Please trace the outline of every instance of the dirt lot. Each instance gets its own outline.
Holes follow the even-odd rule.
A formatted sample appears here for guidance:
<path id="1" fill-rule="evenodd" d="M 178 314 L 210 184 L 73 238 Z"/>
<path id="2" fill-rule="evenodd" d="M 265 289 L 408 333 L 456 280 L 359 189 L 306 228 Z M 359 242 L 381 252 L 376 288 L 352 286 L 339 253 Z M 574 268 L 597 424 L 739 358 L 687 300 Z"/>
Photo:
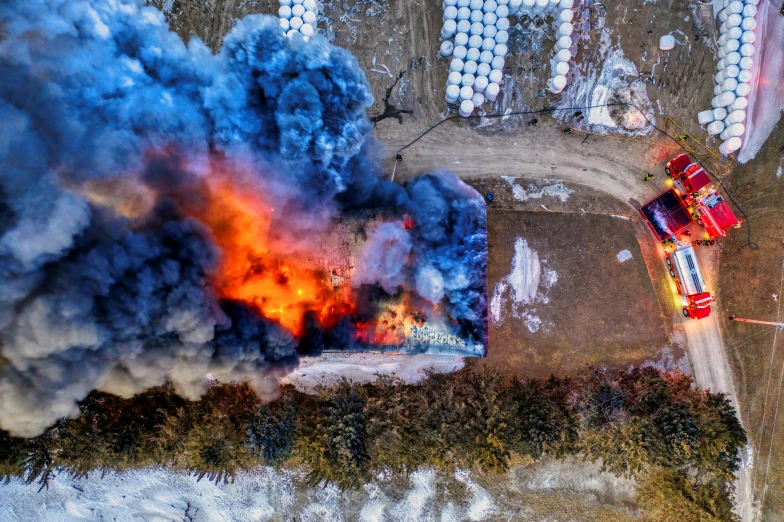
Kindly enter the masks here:
<path id="1" fill-rule="evenodd" d="M 488 235 L 489 243 L 488 278 L 490 295 L 495 299 L 497 284 L 509 274 L 517 237 L 526 240 L 528 247 L 537 253 L 542 274 L 537 297 L 530 304 L 518 307 L 515 315 L 512 299 L 505 300 L 502 321 L 491 320 L 488 357 L 479 364 L 505 371 L 512 370 L 522 377 L 546 377 L 551 374 L 568 375 L 588 365 L 628 366 L 656 356 L 668 339 L 666 324 L 652 287 L 632 226 L 627 219 L 603 215 L 491 210 L 488 214 Z M 631 253 L 631 259 L 621 263 L 616 256 L 625 249 Z M 547 289 L 548 273 L 556 273 L 557 280 Z M 538 318 L 542 323 L 529 324 L 532 317 Z"/>

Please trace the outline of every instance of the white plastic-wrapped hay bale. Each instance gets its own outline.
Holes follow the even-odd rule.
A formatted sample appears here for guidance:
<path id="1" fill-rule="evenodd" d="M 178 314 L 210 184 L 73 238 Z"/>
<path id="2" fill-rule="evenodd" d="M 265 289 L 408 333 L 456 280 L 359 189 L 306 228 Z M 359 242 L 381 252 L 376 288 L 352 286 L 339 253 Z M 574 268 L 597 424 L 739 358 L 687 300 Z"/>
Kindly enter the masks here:
<path id="1" fill-rule="evenodd" d="M 709 110 L 705 110 L 707 111 L 702 111 L 698 113 L 698 121 L 700 125 L 705 125 L 714 121 L 713 111 Z"/>
<path id="2" fill-rule="evenodd" d="M 466 86 L 464 86 L 460 88 L 460 90 L 459 99 L 462 101 L 471 99 L 473 95 L 473 91 L 472 87 Z"/>
<path id="3" fill-rule="evenodd" d="M 313 36 L 315 33 L 314 29 L 312 25 L 307 23 L 303 23 L 299 30 L 302 35 L 308 37 Z"/>
<path id="4" fill-rule="evenodd" d="M 725 119 L 725 124 L 731 125 L 737 123 L 742 123 L 746 118 L 746 112 L 743 110 L 736 110 L 729 113 Z"/>
<path id="5" fill-rule="evenodd" d="M 460 87 L 457 85 L 448 85 L 446 89 L 446 94 L 445 98 L 448 103 L 456 103 L 458 100 L 460 92 Z"/>
<path id="6" fill-rule="evenodd" d="M 453 53 L 454 49 L 454 45 L 451 41 L 447 40 L 447 41 L 442 42 L 439 52 L 440 52 L 441 56 L 446 57 L 450 57 Z"/>
<path id="7" fill-rule="evenodd" d="M 744 110 L 748 107 L 748 97 L 737 97 L 735 101 L 727 107 L 727 111 Z"/>
<path id="8" fill-rule="evenodd" d="M 706 129 L 709 135 L 718 135 L 724 130 L 725 126 L 723 121 L 713 121 L 707 125 Z"/>
<path id="9" fill-rule="evenodd" d="M 728 111 L 726 108 L 720 107 L 712 110 L 711 112 L 713 116 L 713 120 L 719 121 L 723 121 L 727 116 L 728 115 Z"/>
<path id="10" fill-rule="evenodd" d="M 742 145 L 742 140 L 738 137 L 733 137 L 728 140 L 723 142 L 719 147 L 719 150 L 722 154 L 727 155 L 732 153 L 738 150 Z"/>
<path id="11" fill-rule="evenodd" d="M 467 50 L 465 46 L 459 45 L 458 45 L 453 48 L 452 55 L 453 59 L 457 59 L 464 60 L 466 59 Z M 449 42 L 445 42 L 443 43 L 447 43 Z"/>
<path id="12" fill-rule="evenodd" d="M 458 72 L 462 73 L 464 65 L 464 64 L 463 60 L 458 58 L 453 58 L 451 62 L 450 63 L 450 72 Z"/>
<path id="13" fill-rule="evenodd" d="M 490 101 L 495 101 L 500 92 L 500 86 L 496 83 L 489 83 L 485 90 L 485 98 Z"/>
<path id="14" fill-rule="evenodd" d="M 739 83 L 737 87 L 734 92 L 734 94 L 738 97 L 746 97 L 750 94 L 751 90 L 750 85 L 747 83 Z"/>
<path id="15" fill-rule="evenodd" d="M 495 69 L 493 70 L 492 70 L 488 76 L 490 83 L 499 84 L 499 85 L 502 83 L 503 79 L 503 74 L 501 70 Z"/>
<path id="16" fill-rule="evenodd" d="M 572 23 L 566 22 L 558 25 L 556 32 L 556 37 L 559 38 L 563 36 L 571 36 L 574 30 Z"/>
<path id="17" fill-rule="evenodd" d="M 459 114 L 463 117 L 470 117 L 473 112 L 475 108 L 474 104 L 471 99 L 466 99 L 461 102 L 459 110 Z"/>
<path id="18" fill-rule="evenodd" d="M 711 103 L 713 108 L 726 107 L 736 100 L 736 96 L 734 92 L 723 92 L 713 98 Z"/>
<path id="19" fill-rule="evenodd" d="M 443 25 L 441 31 L 441 38 L 446 39 L 450 39 L 456 34 L 457 30 L 457 23 L 453 20 L 446 20 Z"/>
<path id="20" fill-rule="evenodd" d="M 659 49 L 666 51 L 672 50 L 675 46 L 675 40 L 674 36 L 670 35 L 665 35 L 660 38 L 659 45 Z"/>
<path id="21" fill-rule="evenodd" d="M 498 30 L 495 25 L 485 25 L 484 29 L 482 34 L 483 38 L 494 38 L 497 36 Z"/>
<path id="22" fill-rule="evenodd" d="M 725 130 L 720 133 L 720 140 L 726 141 L 733 137 L 739 137 L 743 135 L 745 131 L 745 125 L 742 123 L 734 123 L 725 128 Z"/>
<path id="23" fill-rule="evenodd" d="M 567 62 L 557 62 L 555 67 L 553 70 L 553 76 L 562 75 L 560 76 L 565 76 L 567 75 L 570 68 Z"/>
<path id="24" fill-rule="evenodd" d="M 447 85 L 460 85 L 462 80 L 462 76 L 461 73 L 454 71 L 456 72 L 450 72 L 448 76 L 447 83 Z"/>
<path id="25" fill-rule="evenodd" d="M 485 76 L 478 76 L 475 81 L 474 86 L 474 91 L 477 92 L 483 93 L 489 84 L 489 79 Z"/>
<path id="26" fill-rule="evenodd" d="M 565 76 L 558 75 L 548 80 L 547 88 L 551 93 L 556 94 L 562 92 L 566 85 L 566 80 Z"/>
<path id="27" fill-rule="evenodd" d="M 317 27 L 317 14 L 313 11 L 307 11 L 302 15 L 303 22 L 309 24 L 313 27 Z"/>
<path id="28" fill-rule="evenodd" d="M 467 86 L 473 88 L 473 87 L 475 80 L 475 76 L 471 73 L 464 73 L 461 78 L 461 87 L 463 87 Z"/>
<path id="29" fill-rule="evenodd" d="M 570 23 L 573 21 L 574 15 L 573 11 L 569 9 L 565 9 L 560 11 L 556 17 L 556 23 L 559 24 L 566 23 Z"/>
<path id="30" fill-rule="evenodd" d="M 484 94 L 479 92 L 474 92 L 474 94 L 471 100 L 475 107 L 479 107 L 484 103 L 485 99 Z"/>
<path id="31" fill-rule="evenodd" d="M 479 59 L 481 54 L 479 49 L 475 48 L 471 48 L 467 50 L 465 61 L 467 62 L 471 61 L 472 62 L 478 62 Z"/>
<path id="32" fill-rule="evenodd" d="M 572 45 L 572 41 L 570 36 L 563 36 L 558 38 L 555 46 L 555 51 L 557 52 L 563 49 L 570 49 Z"/>

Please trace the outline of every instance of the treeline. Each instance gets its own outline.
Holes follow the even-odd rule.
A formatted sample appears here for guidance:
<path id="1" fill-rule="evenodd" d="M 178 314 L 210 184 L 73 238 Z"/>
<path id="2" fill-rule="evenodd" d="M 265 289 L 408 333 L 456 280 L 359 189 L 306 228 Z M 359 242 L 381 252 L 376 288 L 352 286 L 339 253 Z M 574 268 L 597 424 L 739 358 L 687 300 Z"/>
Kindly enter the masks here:
<path id="1" fill-rule="evenodd" d="M 308 466 L 310 483 L 330 481 L 344 488 L 356 488 L 382 470 L 404 473 L 426 466 L 448 471 L 466 467 L 487 472 L 505 472 L 516 457 L 571 456 L 600 461 L 606 471 L 638 479 L 638 501 L 652 521 L 733 521 L 731 497 L 734 474 L 739 465 L 738 450 L 747 438 L 726 397 L 694 388 L 690 377 L 646 368 L 629 372 L 589 369 L 572 378 L 522 381 L 492 373 L 469 370 L 452 374 L 430 376 L 422 385 L 407 385 L 386 378 L 365 386 L 345 382 L 312 397 L 285 386 L 279 400 L 263 405 L 247 385 L 216 385 L 198 402 L 183 400 L 170 387 L 160 387 L 128 400 L 104 393 L 93 392 L 81 405 L 81 417 L 63 421 L 34 439 L 18 439 L 0 431 L 0 476 L 45 484 L 56 470 L 83 476 L 90 472 L 164 466 L 220 480 L 256 466 Z"/>

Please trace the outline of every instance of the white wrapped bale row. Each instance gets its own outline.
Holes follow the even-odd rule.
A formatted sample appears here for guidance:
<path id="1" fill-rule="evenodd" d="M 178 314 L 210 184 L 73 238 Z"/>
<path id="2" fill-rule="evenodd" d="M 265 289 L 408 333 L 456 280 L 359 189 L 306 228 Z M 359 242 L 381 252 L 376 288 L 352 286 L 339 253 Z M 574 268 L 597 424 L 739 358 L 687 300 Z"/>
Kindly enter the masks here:
<path id="1" fill-rule="evenodd" d="M 571 38 L 574 28 L 571 22 L 574 15 L 572 10 L 573 4 L 573 0 L 560 0 L 555 9 L 554 20 L 557 41 L 554 49 L 555 55 L 551 62 L 551 74 L 548 80 L 547 89 L 552 93 L 557 94 L 563 91 L 567 83 L 567 74 L 569 70 L 568 63 L 572 56 L 571 48 L 573 43 Z"/>
<path id="2" fill-rule="evenodd" d="M 459 114 L 464 117 L 468 117 L 486 101 L 495 101 L 500 91 L 500 84 L 503 80 L 504 59 L 508 51 L 507 45 L 509 24 L 510 0 L 443 0 L 444 9 L 440 53 L 444 57 L 451 57 L 445 98 L 448 104 L 459 103 Z"/>
<path id="3" fill-rule="evenodd" d="M 319 9 L 319 5 L 316 0 L 279 0 L 280 6 L 278 12 L 282 30 L 290 37 L 297 33 L 301 34 L 305 37 L 313 36 L 317 27 L 317 22 Z"/>
<path id="4" fill-rule="evenodd" d="M 729 154 L 739 149 L 742 145 L 741 137 L 745 131 L 746 108 L 748 104 L 747 97 L 751 90 L 749 82 L 752 78 L 751 70 L 754 60 L 756 35 L 753 31 L 756 27 L 755 17 L 759 0 L 722 0 L 722 7 L 717 16 L 720 26 L 718 43 L 720 47 L 718 53 L 717 73 L 714 77 L 714 97 L 711 102 L 712 110 L 697 113 L 699 124 L 705 125 L 710 135 L 718 135 L 723 142 L 718 149 L 723 154 Z"/>
<path id="5" fill-rule="evenodd" d="M 558 24 L 571 22 L 573 16 L 564 12 L 566 11 L 570 12 L 574 4 L 574 0 L 509 0 L 509 13 L 516 15 L 519 18 L 525 17 L 534 18 L 538 17 L 544 19 L 549 16 L 553 16 Z"/>

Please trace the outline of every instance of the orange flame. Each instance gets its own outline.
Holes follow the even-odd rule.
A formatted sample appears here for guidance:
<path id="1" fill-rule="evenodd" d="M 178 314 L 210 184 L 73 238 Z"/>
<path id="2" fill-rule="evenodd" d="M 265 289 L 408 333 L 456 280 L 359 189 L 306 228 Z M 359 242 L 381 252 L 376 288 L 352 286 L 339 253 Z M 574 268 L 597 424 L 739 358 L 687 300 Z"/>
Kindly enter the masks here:
<path id="1" fill-rule="evenodd" d="M 210 193 L 205 204 L 198 209 L 190 210 L 191 215 L 209 227 L 222 253 L 221 265 L 215 279 L 216 290 L 222 298 L 241 301 L 253 306 L 264 316 L 277 322 L 297 336 L 302 335 L 304 327 L 303 320 L 306 312 L 313 311 L 324 327 L 334 325 L 341 316 L 351 311 L 350 305 L 344 302 L 342 294 L 331 286 L 328 275 L 312 267 L 304 253 L 290 254 L 272 251 L 269 238 L 274 209 L 257 190 L 241 189 L 231 177 L 213 173 L 210 179 Z"/>

